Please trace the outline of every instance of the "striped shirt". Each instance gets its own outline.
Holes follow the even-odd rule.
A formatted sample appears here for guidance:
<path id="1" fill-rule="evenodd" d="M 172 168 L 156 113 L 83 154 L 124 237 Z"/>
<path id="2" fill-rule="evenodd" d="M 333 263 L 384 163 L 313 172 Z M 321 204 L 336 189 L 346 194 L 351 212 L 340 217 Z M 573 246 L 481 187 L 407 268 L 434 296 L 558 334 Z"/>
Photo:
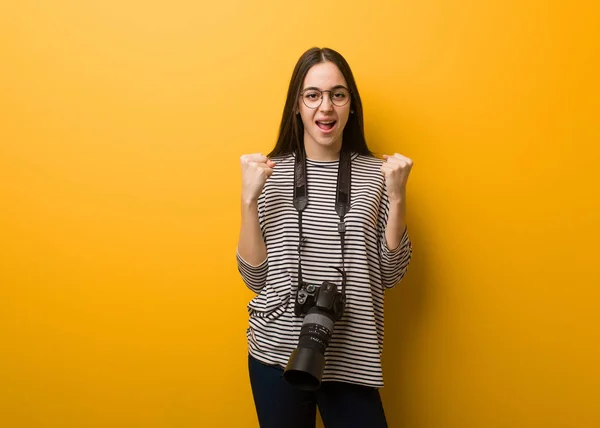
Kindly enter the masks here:
<path id="1" fill-rule="evenodd" d="M 347 382 L 374 387 L 383 387 L 381 362 L 384 334 L 384 291 L 398 283 L 406 272 L 412 253 L 411 243 L 406 229 L 398 248 L 390 252 L 386 245 L 385 232 L 389 210 L 384 178 L 380 170 L 383 160 L 353 153 L 351 157 L 351 208 L 345 217 L 346 229 L 345 242 L 346 304 L 343 316 L 337 321 L 325 354 L 326 362 L 322 380 Z M 298 213 L 293 205 L 294 170 L 295 156 L 291 154 L 273 159 L 276 165 L 258 200 L 258 214 L 260 226 L 267 250 L 267 259 L 259 266 L 251 266 L 237 254 L 238 267 L 245 284 L 258 295 L 247 304 L 250 318 L 247 334 L 249 353 L 261 362 L 285 367 L 292 352 L 297 346 L 303 318 L 293 314 L 298 277 Z M 336 187 L 339 161 L 319 161 L 307 159 L 307 174 L 309 202 L 302 215 L 303 234 L 305 238 L 302 248 L 302 281 L 320 285 L 325 279 L 341 285 L 341 276 L 333 267 L 342 267 L 340 236 L 337 229 L 339 217 L 335 209 Z"/>

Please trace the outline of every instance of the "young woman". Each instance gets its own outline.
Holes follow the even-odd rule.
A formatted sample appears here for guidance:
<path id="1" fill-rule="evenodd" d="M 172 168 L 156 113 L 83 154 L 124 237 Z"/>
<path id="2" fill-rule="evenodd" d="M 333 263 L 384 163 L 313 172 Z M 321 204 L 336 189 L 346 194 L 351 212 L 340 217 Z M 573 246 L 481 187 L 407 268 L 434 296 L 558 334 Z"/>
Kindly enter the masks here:
<path id="1" fill-rule="evenodd" d="M 326 428 L 383 427 L 387 425 L 378 389 L 383 386 L 381 365 L 384 325 L 384 292 L 399 282 L 406 272 L 412 253 L 405 221 L 406 185 L 412 166 L 412 160 L 398 153 L 378 159 L 371 154 L 364 137 L 362 104 L 354 78 L 346 60 L 335 50 L 314 48 L 304 53 L 297 62 L 290 83 L 277 142 L 270 155 L 250 154 L 241 156 L 242 180 L 242 220 L 237 252 L 239 270 L 246 285 L 258 295 L 249 303 L 250 325 L 247 331 L 250 379 L 260 427 L 315 427 L 317 405 Z M 316 391 L 302 391 L 285 380 L 283 373 L 292 353 L 297 348 L 304 317 L 296 311 L 299 282 L 322 285 L 326 280 L 341 286 L 343 270 L 345 277 L 343 315 L 336 321 L 325 352 L 325 363 L 320 386 Z M 344 183 L 345 169 L 349 169 L 348 211 L 341 213 L 337 203 L 346 202 L 338 185 L 338 171 Z M 308 193 L 308 203 L 304 206 L 299 202 Z M 299 178 L 305 177 L 305 192 L 300 185 Z"/>

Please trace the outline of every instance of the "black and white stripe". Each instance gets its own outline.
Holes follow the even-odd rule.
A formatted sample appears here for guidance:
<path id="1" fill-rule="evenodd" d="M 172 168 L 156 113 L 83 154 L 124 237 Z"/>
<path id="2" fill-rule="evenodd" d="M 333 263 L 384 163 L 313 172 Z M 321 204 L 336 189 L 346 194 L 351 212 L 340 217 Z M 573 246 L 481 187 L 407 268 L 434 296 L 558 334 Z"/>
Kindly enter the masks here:
<path id="1" fill-rule="evenodd" d="M 385 245 L 385 231 L 389 210 L 384 179 L 380 171 L 382 161 L 373 157 L 352 154 L 351 210 L 346 214 L 345 265 L 347 276 L 347 303 L 343 317 L 337 321 L 326 355 L 326 364 L 323 381 L 341 381 L 376 387 L 383 387 L 381 363 L 384 333 L 384 291 L 398 283 L 406 272 L 412 253 L 411 243 L 406 230 L 399 247 L 391 252 Z M 258 294 L 248 305 L 250 324 L 247 333 L 250 355 L 267 364 L 275 364 L 285 367 L 292 351 L 296 348 L 303 319 L 294 315 L 294 301 L 297 285 L 298 214 L 293 205 L 294 155 L 272 159 L 277 163 L 258 201 L 259 222 L 267 248 L 267 260 L 259 266 L 249 265 L 237 254 L 239 271 L 248 287 Z M 341 275 L 330 266 L 342 267 L 340 239 L 337 229 L 339 218 L 335 210 L 335 199 L 338 161 L 321 161 L 307 160 L 309 203 L 303 214 L 303 234 L 306 239 L 302 252 L 302 273 L 304 281 L 320 284 L 326 279 L 341 284 Z"/>

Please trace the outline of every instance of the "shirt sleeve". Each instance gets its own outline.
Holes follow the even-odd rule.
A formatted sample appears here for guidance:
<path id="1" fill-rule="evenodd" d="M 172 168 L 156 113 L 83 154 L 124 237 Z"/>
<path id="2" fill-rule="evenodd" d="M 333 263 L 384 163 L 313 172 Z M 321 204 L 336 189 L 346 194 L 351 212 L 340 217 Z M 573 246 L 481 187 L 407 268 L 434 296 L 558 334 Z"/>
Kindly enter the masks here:
<path id="1" fill-rule="evenodd" d="M 244 282 L 249 289 L 256 293 L 260 293 L 266 282 L 268 269 L 268 256 L 260 265 L 256 266 L 252 265 L 246 261 L 240 256 L 238 251 L 236 249 L 236 254 L 238 269 Z M 264 217 L 265 201 L 264 190 L 258 201 L 258 215 L 260 228 L 264 239 L 264 223 L 263 221 Z"/>
<path id="2" fill-rule="evenodd" d="M 407 271 L 412 255 L 412 245 L 408 233 L 408 228 L 406 227 L 401 238 L 399 246 L 395 249 L 390 250 L 387 246 L 385 234 L 389 213 L 389 201 L 384 190 L 381 202 L 379 215 L 378 236 L 381 273 L 382 283 L 385 288 L 391 288 L 401 281 Z"/>
<path id="3" fill-rule="evenodd" d="M 268 257 L 264 262 L 257 266 L 254 266 L 245 261 L 236 250 L 237 263 L 239 271 L 243 280 L 249 289 L 258 294 L 264 286 L 266 281 L 268 269 Z"/>

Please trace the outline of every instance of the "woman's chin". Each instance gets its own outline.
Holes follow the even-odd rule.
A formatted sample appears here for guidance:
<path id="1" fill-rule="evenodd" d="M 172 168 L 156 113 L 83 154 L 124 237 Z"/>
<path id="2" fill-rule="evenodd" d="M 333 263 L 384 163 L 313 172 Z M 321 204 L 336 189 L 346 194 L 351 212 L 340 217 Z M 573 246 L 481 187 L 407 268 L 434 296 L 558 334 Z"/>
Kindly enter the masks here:
<path id="1" fill-rule="evenodd" d="M 339 152 L 342 146 L 341 141 L 341 135 L 328 135 L 330 136 L 317 135 L 316 138 L 305 138 L 305 146 L 312 146 L 318 150 L 324 150 L 328 152 Z"/>

